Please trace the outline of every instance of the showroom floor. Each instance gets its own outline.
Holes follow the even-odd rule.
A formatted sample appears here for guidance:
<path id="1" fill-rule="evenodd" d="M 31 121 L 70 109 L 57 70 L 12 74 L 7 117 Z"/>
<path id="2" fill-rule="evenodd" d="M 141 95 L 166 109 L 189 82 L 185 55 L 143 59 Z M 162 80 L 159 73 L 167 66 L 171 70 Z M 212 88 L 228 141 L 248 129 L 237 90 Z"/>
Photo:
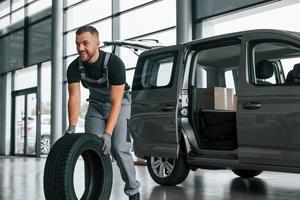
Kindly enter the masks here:
<path id="1" fill-rule="evenodd" d="M 300 199 L 300 175 L 296 174 L 272 172 L 264 172 L 257 178 L 242 180 L 228 170 L 198 170 L 195 172 L 191 172 L 185 182 L 176 187 L 162 187 L 157 185 L 150 177 L 145 166 L 136 166 L 137 172 L 137 177 L 142 183 L 140 191 L 142 200 L 164 200 L 168 199 L 173 200 L 254 200 L 296 200 Z M 46 158 L 35 159 L 37 158 L 11 157 L 0 157 L 0 200 L 40 200 L 44 199 L 43 188 L 43 171 Z M 124 200 L 128 199 L 123 192 L 124 184 L 120 177 L 117 165 L 113 163 L 114 179 L 111 200 Z M 82 177 L 83 160 L 77 162 L 75 171 L 76 177 L 74 177 L 75 185 L 78 193 L 82 192 L 81 181 L 77 181 Z"/>

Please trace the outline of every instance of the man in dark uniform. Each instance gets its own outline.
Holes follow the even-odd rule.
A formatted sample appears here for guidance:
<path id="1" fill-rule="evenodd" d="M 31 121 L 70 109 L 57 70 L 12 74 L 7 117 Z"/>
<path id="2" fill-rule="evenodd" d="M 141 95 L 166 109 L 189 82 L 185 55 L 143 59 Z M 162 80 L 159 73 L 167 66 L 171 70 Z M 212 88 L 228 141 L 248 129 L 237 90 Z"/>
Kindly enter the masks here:
<path id="1" fill-rule="evenodd" d="M 98 31 L 92 26 L 82 26 L 76 32 L 76 45 L 79 56 L 69 66 L 67 72 L 69 99 L 68 104 L 69 126 L 65 134 L 71 134 L 75 132 L 75 128 L 80 111 L 80 81 L 84 87 L 88 88 L 90 93 L 88 101 L 89 105 L 85 120 L 85 132 L 98 135 L 103 141 L 103 153 L 107 154 L 111 153 L 113 157 L 116 161 L 121 173 L 122 178 L 125 183 L 124 191 L 128 195 L 130 200 L 139 200 L 139 188 L 140 184 L 136 179 L 136 174 L 133 159 L 130 150 L 130 138 L 127 132 L 127 122 L 130 118 L 131 106 L 131 97 L 129 93 L 129 87 L 126 80 L 125 66 L 121 59 L 117 56 L 99 49 L 100 44 Z"/>

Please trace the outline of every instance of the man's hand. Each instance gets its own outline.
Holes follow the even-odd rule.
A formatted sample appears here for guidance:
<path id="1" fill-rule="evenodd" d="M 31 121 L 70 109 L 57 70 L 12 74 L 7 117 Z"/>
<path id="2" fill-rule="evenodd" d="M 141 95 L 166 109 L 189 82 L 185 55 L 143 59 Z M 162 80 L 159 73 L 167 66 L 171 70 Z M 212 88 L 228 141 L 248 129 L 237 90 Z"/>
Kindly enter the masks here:
<path id="1" fill-rule="evenodd" d="M 103 142 L 102 150 L 105 155 L 110 154 L 111 152 L 111 135 L 109 133 L 105 132 L 104 133 L 100 138 L 104 141 Z"/>
<path id="2" fill-rule="evenodd" d="M 65 135 L 67 135 L 75 133 L 75 128 L 77 128 L 73 125 L 69 125 L 68 129 L 66 130 Z"/>

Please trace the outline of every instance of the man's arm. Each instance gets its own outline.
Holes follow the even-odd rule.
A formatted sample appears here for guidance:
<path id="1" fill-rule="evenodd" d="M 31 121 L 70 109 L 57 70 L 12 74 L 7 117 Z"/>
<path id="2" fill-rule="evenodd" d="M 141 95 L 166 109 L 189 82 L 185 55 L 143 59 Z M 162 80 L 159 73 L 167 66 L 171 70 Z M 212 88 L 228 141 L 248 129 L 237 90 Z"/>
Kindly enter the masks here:
<path id="1" fill-rule="evenodd" d="M 123 85 L 111 85 L 111 108 L 106 125 L 105 132 L 110 134 L 110 135 L 112 134 L 116 124 L 119 117 L 120 112 L 121 108 L 121 105 L 123 98 L 125 86 L 125 84 L 121 84 Z"/>
<path id="2" fill-rule="evenodd" d="M 81 100 L 80 93 L 80 83 L 70 83 L 72 84 L 68 84 L 69 97 L 68 104 L 68 111 L 69 121 L 69 125 L 71 125 L 75 126 L 77 123 L 78 118 L 80 113 L 80 98 Z"/>

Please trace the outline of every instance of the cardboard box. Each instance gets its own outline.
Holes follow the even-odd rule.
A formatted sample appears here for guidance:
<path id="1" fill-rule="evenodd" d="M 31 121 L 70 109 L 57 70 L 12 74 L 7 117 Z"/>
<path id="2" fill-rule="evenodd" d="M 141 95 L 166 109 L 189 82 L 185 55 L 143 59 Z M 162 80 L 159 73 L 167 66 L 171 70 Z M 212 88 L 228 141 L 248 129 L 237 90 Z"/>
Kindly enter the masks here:
<path id="1" fill-rule="evenodd" d="M 237 97 L 235 94 L 233 97 L 233 110 L 236 111 L 237 109 Z"/>
<path id="2" fill-rule="evenodd" d="M 201 88 L 197 89 L 197 106 L 199 110 L 199 108 L 208 109 L 213 109 L 230 110 L 234 110 L 234 100 L 233 89 L 231 88 L 218 87 L 215 87 L 211 88 Z"/>

